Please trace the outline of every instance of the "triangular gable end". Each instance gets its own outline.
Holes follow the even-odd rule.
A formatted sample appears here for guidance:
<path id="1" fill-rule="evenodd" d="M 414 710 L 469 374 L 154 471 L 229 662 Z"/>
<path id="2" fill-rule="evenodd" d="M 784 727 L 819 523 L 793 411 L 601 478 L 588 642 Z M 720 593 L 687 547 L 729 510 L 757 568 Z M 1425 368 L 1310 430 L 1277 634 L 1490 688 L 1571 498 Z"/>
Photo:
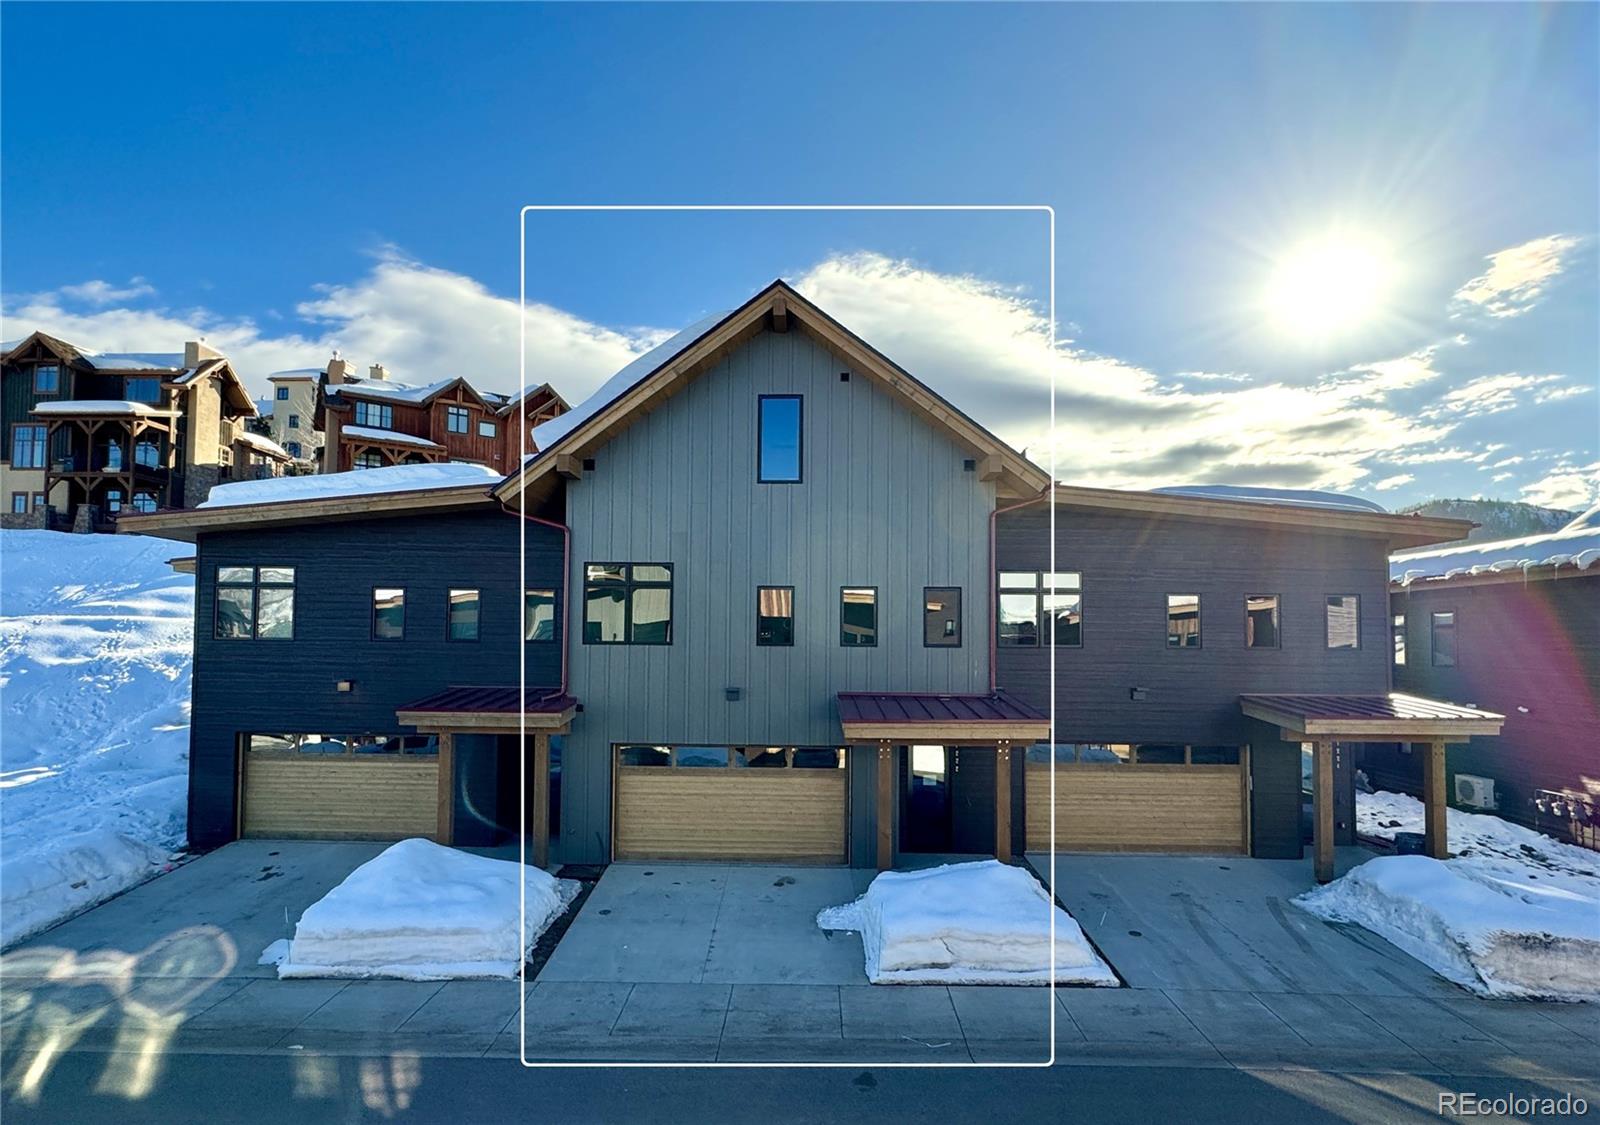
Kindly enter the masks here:
<path id="1" fill-rule="evenodd" d="M 762 330 L 789 331 L 796 323 L 845 360 L 852 369 L 868 377 L 979 457 L 984 478 L 994 480 L 1001 497 L 1030 497 L 1049 487 L 1049 475 L 779 279 L 765 288 L 745 304 L 709 326 L 693 342 L 679 350 L 563 436 L 495 488 L 497 499 L 510 500 L 595 450 L 662 399 L 678 391 Z"/>
<path id="2" fill-rule="evenodd" d="M 16 362 L 36 358 L 54 358 L 63 364 L 88 363 L 82 350 L 71 344 L 36 329 L 3 356 L 6 362 Z"/>

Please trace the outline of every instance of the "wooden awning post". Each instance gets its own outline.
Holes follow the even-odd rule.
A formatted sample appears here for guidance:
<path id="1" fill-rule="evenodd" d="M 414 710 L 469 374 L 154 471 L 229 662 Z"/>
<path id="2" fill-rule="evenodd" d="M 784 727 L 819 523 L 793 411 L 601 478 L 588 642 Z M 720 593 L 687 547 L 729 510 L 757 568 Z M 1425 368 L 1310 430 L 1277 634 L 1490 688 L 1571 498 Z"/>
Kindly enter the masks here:
<path id="1" fill-rule="evenodd" d="M 1314 876 L 1319 885 L 1331 882 L 1334 876 L 1333 744 L 1331 740 L 1318 740 L 1313 743 L 1314 749 L 1313 769 L 1314 809 L 1313 822 Z"/>
<path id="2" fill-rule="evenodd" d="M 1446 751 L 1444 742 L 1436 740 L 1425 744 L 1424 771 L 1424 820 L 1425 854 L 1432 858 L 1442 860 L 1449 857 L 1447 819 L 1448 803 L 1446 789 Z"/>
<path id="3" fill-rule="evenodd" d="M 879 871 L 889 870 L 893 864 L 893 819 L 894 797 L 896 790 L 894 779 L 894 752 L 892 744 L 887 741 L 879 741 L 877 755 L 876 802 L 876 866 Z"/>
<path id="4" fill-rule="evenodd" d="M 454 783 L 454 753 L 453 734 L 441 731 L 438 735 L 438 765 L 436 842 L 446 845 L 453 844 Z"/>
<path id="5" fill-rule="evenodd" d="M 534 752 L 532 766 L 533 783 L 528 791 L 532 806 L 528 811 L 527 822 L 531 845 L 530 849 L 533 865 L 542 869 L 549 863 L 549 833 L 550 735 L 536 732 L 533 736 Z"/>
<path id="6" fill-rule="evenodd" d="M 1012 790 L 1011 745 L 1010 740 L 1000 740 L 996 747 L 995 817 L 996 829 L 995 856 L 1002 862 L 1010 862 L 1012 858 L 1011 803 Z"/>

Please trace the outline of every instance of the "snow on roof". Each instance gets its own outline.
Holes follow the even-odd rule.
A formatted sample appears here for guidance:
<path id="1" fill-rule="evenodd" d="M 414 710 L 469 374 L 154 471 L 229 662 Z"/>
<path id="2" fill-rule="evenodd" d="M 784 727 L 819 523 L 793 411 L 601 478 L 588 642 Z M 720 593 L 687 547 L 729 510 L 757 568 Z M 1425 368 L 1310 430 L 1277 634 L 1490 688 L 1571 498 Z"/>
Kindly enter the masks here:
<path id="1" fill-rule="evenodd" d="M 183 370 L 185 357 L 183 353 L 98 353 L 82 350 L 83 357 L 98 370 Z"/>
<path id="2" fill-rule="evenodd" d="M 357 438 L 417 446 L 426 448 L 439 449 L 445 447 L 426 438 L 391 430 L 357 425 L 347 425 L 340 428 L 342 434 Z"/>
<path id="3" fill-rule="evenodd" d="M 1156 488 L 1152 492 L 1216 499 L 1338 510 L 1371 512 L 1387 514 L 1387 510 L 1375 503 L 1357 497 L 1320 490 L 1280 489 L 1249 486 L 1217 485 L 1176 486 Z"/>
<path id="4" fill-rule="evenodd" d="M 1597 503 L 1576 517 L 1561 530 L 1589 529 L 1600 530 L 1600 502 Z"/>
<path id="5" fill-rule="evenodd" d="M 453 377 L 423 386 L 418 386 L 386 380 L 372 380 L 351 384 L 339 384 L 330 389 L 342 397 L 367 398 L 415 403 L 420 403 L 457 381 Z"/>
<path id="6" fill-rule="evenodd" d="M 321 368 L 304 368 L 302 369 L 287 369 L 270 373 L 267 377 L 269 381 L 290 381 L 317 380 L 323 373 Z"/>
<path id="7" fill-rule="evenodd" d="M 1600 526 L 1587 526 L 1582 521 L 1592 513 L 1585 513 L 1566 527 L 1557 531 L 1529 537 L 1475 543 L 1393 555 L 1390 559 L 1390 579 L 1405 585 L 1421 580 L 1453 578 L 1462 575 L 1524 571 L 1533 567 L 1571 565 L 1583 570 L 1600 563 Z"/>
<path id="8" fill-rule="evenodd" d="M 235 436 L 237 440 L 262 452 L 288 460 L 292 459 L 286 450 L 271 438 L 249 431 L 242 431 Z"/>
<path id="9" fill-rule="evenodd" d="M 730 311 L 722 311 L 707 317 L 686 328 L 633 360 L 612 376 L 591 396 L 571 410 L 535 427 L 532 432 L 532 441 L 540 451 L 546 450 L 618 399 L 636 384 L 683 352 L 711 328 L 730 315 Z"/>
<path id="10" fill-rule="evenodd" d="M 454 488 L 486 490 L 502 479 L 501 474 L 485 466 L 466 462 L 404 465 L 381 468 L 227 483 L 214 487 L 200 509 L 299 501 L 306 501 Z"/>
<path id="11" fill-rule="evenodd" d="M 159 408 L 149 404 L 123 400 L 67 400 L 40 403 L 33 408 L 34 415 L 139 415 L 169 417 L 174 411 Z"/>

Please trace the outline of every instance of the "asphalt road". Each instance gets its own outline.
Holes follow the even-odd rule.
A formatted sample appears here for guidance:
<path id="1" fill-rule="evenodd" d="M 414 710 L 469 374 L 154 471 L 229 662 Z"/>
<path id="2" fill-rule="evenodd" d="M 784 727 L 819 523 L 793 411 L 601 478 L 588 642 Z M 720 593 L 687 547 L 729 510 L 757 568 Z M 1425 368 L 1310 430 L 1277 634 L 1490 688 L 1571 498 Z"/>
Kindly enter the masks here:
<path id="1" fill-rule="evenodd" d="M 762 1122 L 1033 1121 L 1193 1123 L 1220 1122 L 1438 1122 L 1437 1096 L 1440 1090 L 1474 1091 L 1481 1096 L 1578 1094 L 1600 1115 L 1600 1083 L 1560 1080 L 1544 1083 L 1496 1078 L 1116 1066 L 1062 1066 L 1047 1070 L 934 1069 L 816 1070 L 741 1069 L 526 1069 L 514 1060 L 467 1058 L 372 1058 L 309 1056 L 172 1055 L 161 1061 L 159 1073 L 141 1072 L 135 1059 L 75 1051 L 59 1058 L 29 1100 L 18 1094 L 17 1058 L 7 1059 L 3 1115 L 8 1125 L 37 1122 L 181 1125 L 185 1123 L 346 1122 Z"/>

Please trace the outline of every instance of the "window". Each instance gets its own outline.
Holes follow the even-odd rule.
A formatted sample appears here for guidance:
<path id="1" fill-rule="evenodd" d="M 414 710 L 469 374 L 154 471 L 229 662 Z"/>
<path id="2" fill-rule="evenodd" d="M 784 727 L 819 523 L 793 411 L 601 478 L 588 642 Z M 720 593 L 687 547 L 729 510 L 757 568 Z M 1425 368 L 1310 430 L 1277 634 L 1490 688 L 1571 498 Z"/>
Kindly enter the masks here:
<path id="1" fill-rule="evenodd" d="M 589 563 L 585 568 L 583 641 L 587 644 L 671 644 L 672 572 L 669 564 Z"/>
<path id="2" fill-rule="evenodd" d="M 60 369 L 58 365 L 50 364 L 48 365 L 39 365 L 34 368 L 34 393 L 40 395 L 54 395 L 60 392 Z"/>
<path id="3" fill-rule="evenodd" d="M 277 401 L 287 401 L 290 396 L 290 389 L 286 386 L 277 386 L 275 393 L 275 397 Z"/>
<path id="4" fill-rule="evenodd" d="M 1029 766 L 1064 765 L 1105 765 L 1186 767 L 1199 766 L 1240 766 L 1242 749 L 1234 745 L 1134 744 L 1077 743 L 1053 744 L 1037 743 L 1028 747 L 1025 753 L 1025 760 Z"/>
<path id="5" fill-rule="evenodd" d="M 1201 645 L 1200 600 L 1199 595 L 1168 595 L 1166 601 L 1167 627 L 1167 648 L 1197 648 Z"/>
<path id="6" fill-rule="evenodd" d="M 962 642 L 961 635 L 961 589 L 952 587 L 926 587 L 924 591 L 924 647 L 960 647 Z"/>
<path id="7" fill-rule="evenodd" d="M 12 493 L 12 501 L 11 510 L 13 514 L 25 514 L 28 510 L 28 495 L 26 492 Z"/>
<path id="8" fill-rule="evenodd" d="M 46 425 L 24 424 L 14 426 L 11 456 L 11 466 L 16 469 L 46 467 Z"/>
<path id="9" fill-rule="evenodd" d="M 253 733 L 244 736 L 247 751 L 253 754 L 278 755 L 304 754 L 318 756 L 363 754 L 412 755 L 436 755 L 438 751 L 438 736 L 429 734 L 381 734 Z"/>
<path id="10" fill-rule="evenodd" d="M 371 450 L 367 450 L 356 454 L 353 460 L 353 467 L 358 470 L 380 468 L 384 466 L 384 459 L 380 453 Z"/>
<path id="11" fill-rule="evenodd" d="M 288 429 L 296 429 L 300 428 L 300 420 L 298 415 L 292 414 L 288 416 L 287 425 Z"/>
<path id="12" fill-rule="evenodd" d="M 127 400 L 149 404 L 159 404 L 163 393 L 159 378 L 127 378 L 124 382 L 124 395 Z"/>
<path id="13" fill-rule="evenodd" d="M 758 435 L 758 481 L 768 483 L 799 483 L 802 478 L 802 401 L 800 395 L 761 396 L 759 400 Z"/>
<path id="14" fill-rule="evenodd" d="M 1360 600 L 1358 595 L 1328 595 L 1326 599 L 1326 648 L 1341 650 L 1357 650 L 1360 646 Z"/>
<path id="15" fill-rule="evenodd" d="M 998 574 L 997 644 L 1016 646 L 1038 646 L 1041 642 L 1062 647 L 1080 647 L 1082 643 L 1082 609 L 1081 576 L 1078 572 L 1048 573 L 1003 571 Z"/>
<path id="16" fill-rule="evenodd" d="M 492 439 L 497 438 L 497 422 L 486 420 L 482 420 L 478 422 L 477 429 L 478 436 L 483 438 Z"/>
<path id="17" fill-rule="evenodd" d="M 476 589 L 450 589 L 447 598 L 447 634 L 450 641 L 475 641 L 479 639 L 480 612 L 480 591 Z"/>
<path id="18" fill-rule="evenodd" d="M 354 421 L 358 425 L 382 429 L 393 429 L 393 409 L 390 405 L 357 400 L 354 409 Z"/>
<path id="19" fill-rule="evenodd" d="M 1395 666 L 1404 666 L 1406 662 L 1406 616 L 1402 614 L 1395 614 L 1392 618 L 1392 640 L 1393 662 Z"/>
<path id="20" fill-rule="evenodd" d="M 295 571 L 293 567 L 265 566 L 224 566 L 216 567 L 216 600 L 214 616 L 214 636 L 220 639 L 293 639 Z"/>
<path id="21" fill-rule="evenodd" d="M 374 639 L 403 639 L 405 622 L 405 590 L 401 588 L 374 588 L 372 603 L 372 635 Z"/>
<path id="22" fill-rule="evenodd" d="M 794 586 L 760 586 L 757 591 L 757 615 L 756 642 L 758 646 L 792 646 L 794 642 Z"/>
<path id="23" fill-rule="evenodd" d="M 158 443 L 146 440 L 141 440 L 135 446 L 135 464 L 147 467 L 160 467 L 160 449 Z"/>
<path id="24" fill-rule="evenodd" d="M 843 587 L 841 591 L 840 618 L 840 645 L 848 647 L 869 647 L 877 645 L 877 624 L 876 587 Z"/>
<path id="25" fill-rule="evenodd" d="M 123 492 L 119 489 L 108 489 L 106 493 L 106 510 L 110 513 L 115 513 L 120 511 L 123 505 Z"/>
<path id="26" fill-rule="evenodd" d="M 1280 646 L 1279 609 L 1279 595 L 1249 595 L 1246 599 L 1246 615 L 1245 648 L 1276 648 Z"/>
<path id="27" fill-rule="evenodd" d="M 530 641 L 546 642 L 555 640 L 555 591 L 550 589 L 530 589 L 525 591 L 524 634 L 525 640 Z"/>
<path id="28" fill-rule="evenodd" d="M 108 441 L 104 447 L 102 462 L 103 467 L 107 470 L 120 470 L 123 465 L 123 449 L 120 441 L 114 439 Z"/>
<path id="29" fill-rule="evenodd" d="M 682 745 L 678 746 L 621 744 L 614 746 L 617 766 L 627 768 L 729 769 L 842 769 L 845 765 L 845 750 L 837 747 L 721 746 Z"/>
<path id="30" fill-rule="evenodd" d="M 135 511 L 142 513 L 150 513 L 157 510 L 158 504 L 155 494 L 148 491 L 138 491 L 133 494 L 131 505 Z"/>
<path id="31" fill-rule="evenodd" d="M 1433 666 L 1444 667 L 1454 667 L 1457 662 L 1457 646 L 1455 626 L 1455 616 L 1453 611 L 1436 611 L 1431 614 L 1431 658 Z"/>
<path id="32" fill-rule="evenodd" d="M 460 406 L 446 406 L 446 427 L 448 432 L 464 434 L 469 432 L 470 417 L 467 408 Z"/>
<path id="33" fill-rule="evenodd" d="M 32 505 L 35 510 L 43 509 L 47 507 L 47 501 L 46 494 L 42 492 L 37 492 L 32 494 Z"/>
<path id="34" fill-rule="evenodd" d="M 297 458 L 301 457 L 301 452 L 302 448 L 299 442 L 295 442 L 291 441 L 286 444 L 286 450 L 292 457 Z"/>

